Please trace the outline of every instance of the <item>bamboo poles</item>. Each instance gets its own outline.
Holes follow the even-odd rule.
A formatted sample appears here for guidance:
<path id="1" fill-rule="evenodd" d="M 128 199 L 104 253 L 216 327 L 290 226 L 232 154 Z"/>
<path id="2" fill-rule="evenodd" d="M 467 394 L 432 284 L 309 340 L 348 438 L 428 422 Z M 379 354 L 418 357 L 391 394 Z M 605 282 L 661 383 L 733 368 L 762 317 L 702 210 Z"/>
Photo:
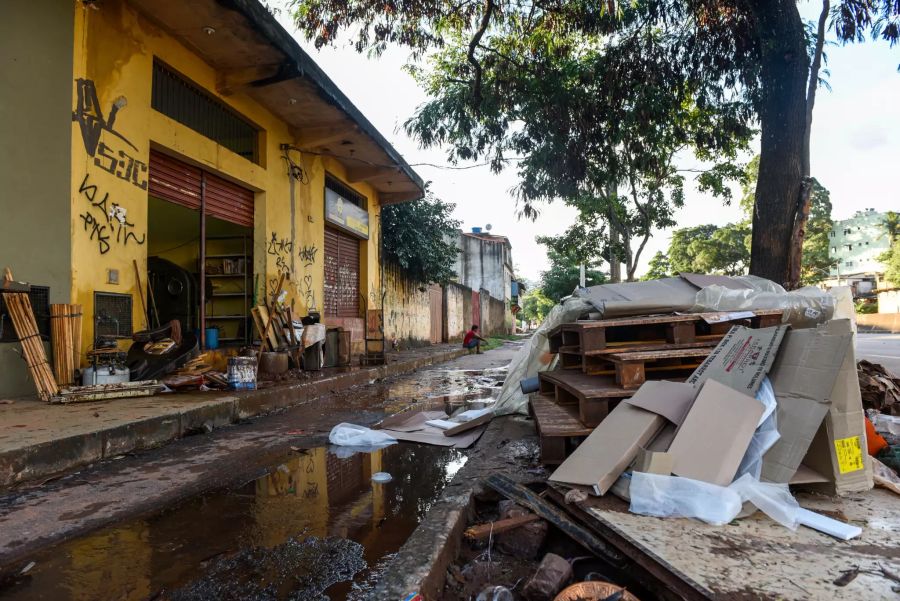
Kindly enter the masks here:
<path id="1" fill-rule="evenodd" d="M 4 293 L 4 301 L 20 341 L 28 370 L 34 381 L 40 398 L 46 402 L 59 393 L 59 389 L 46 355 L 29 298 L 27 294 L 22 292 Z M 5 274 L 6 279 L 12 282 L 12 274 L 7 267 Z"/>
<path id="2" fill-rule="evenodd" d="M 51 314 L 51 338 L 53 346 L 53 367 L 57 382 L 61 386 L 67 386 L 74 383 L 74 372 L 79 367 L 81 339 L 81 305 L 73 304 L 51 304 L 50 308 Z"/>

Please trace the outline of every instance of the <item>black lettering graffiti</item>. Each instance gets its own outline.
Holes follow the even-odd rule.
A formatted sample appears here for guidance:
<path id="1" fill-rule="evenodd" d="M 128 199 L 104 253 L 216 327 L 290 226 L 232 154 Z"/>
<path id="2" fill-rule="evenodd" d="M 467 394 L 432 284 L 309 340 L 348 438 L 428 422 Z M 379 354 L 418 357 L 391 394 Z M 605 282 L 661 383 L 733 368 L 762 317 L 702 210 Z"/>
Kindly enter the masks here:
<path id="1" fill-rule="evenodd" d="M 104 255 L 111 250 L 111 243 L 113 239 L 117 245 L 126 246 L 131 242 L 138 245 L 143 245 L 146 240 L 146 233 L 139 236 L 133 231 L 135 224 L 128 221 L 126 209 L 118 203 L 110 200 L 109 193 L 105 193 L 100 197 L 98 186 L 87 183 L 90 177 L 86 174 L 79 188 L 79 192 L 91 206 L 79 215 L 83 222 L 84 231 L 90 232 L 89 240 L 96 240 L 100 254 Z"/>
<path id="2" fill-rule="evenodd" d="M 303 279 L 303 289 L 302 291 L 307 308 L 307 311 L 313 311 L 317 309 L 316 305 L 315 294 L 312 286 L 313 280 L 313 275 L 305 275 Z"/>
<path id="3" fill-rule="evenodd" d="M 315 263 L 318 250 L 314 245 L 309 245 L 301 248 L 299 254 L 300 259 L 304 262 L 304 267 L 310 267 Z"/>
<path id="4" fill-rule="evenodd" d="M 274 256 L 276 265 L 279 272 L 284 274 L 289 277 L 291 275 L 290 258 L 293 253 L 294 247 L 293 241 L 286 238 L 279 238 L 275 232 L 272 232 L 271 238 L 267 247 L 267 254 Z"/>
<path id="5" fill-rule="evenodd" d="M 98 97 L 95 84 L 92 80 L 78 78 L 76 82 L 77 92 L 77 103 L 71 119 L 78 123 L 87 155 L 94 158 L 95 165 L 143 190 L 147 190 L 147 164 L 132 157 L 123 150 L 116 151 L 101 141 L 101 135 L 104 131 L 118 138 L 138 153 L 138 149 L 128 139 L 114 128 L 118 111 L 128 105 L 124 96 L 117 98 L 112 104 L 108 116 L 104 116 Z"/>

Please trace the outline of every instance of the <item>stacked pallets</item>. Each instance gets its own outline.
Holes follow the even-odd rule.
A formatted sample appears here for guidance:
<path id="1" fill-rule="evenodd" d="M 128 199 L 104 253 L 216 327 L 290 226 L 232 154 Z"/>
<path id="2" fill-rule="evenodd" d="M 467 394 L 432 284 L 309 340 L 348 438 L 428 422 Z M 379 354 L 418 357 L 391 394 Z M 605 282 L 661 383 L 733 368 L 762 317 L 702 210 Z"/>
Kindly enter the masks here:
<path id="1" fill-rule="evenodd" d="M 739 314 L 676 314 L 629 317 L 567 323 L 559 326 L 549 334 L 550 352 L 560 355 L 557 370 L 539 373 L 540 391 L 532 395 L 530 405 L 541 441 L 542 461 L 546 464 L 560 464 L 574 447 L 590 433 L 622 399 L 628 398 L 648 379 L 684 380 L 707 356 L 732 326 L 739 325 L 755 328 L 767 327 L 781 323 L 781 310 L 761 310 Z"/>

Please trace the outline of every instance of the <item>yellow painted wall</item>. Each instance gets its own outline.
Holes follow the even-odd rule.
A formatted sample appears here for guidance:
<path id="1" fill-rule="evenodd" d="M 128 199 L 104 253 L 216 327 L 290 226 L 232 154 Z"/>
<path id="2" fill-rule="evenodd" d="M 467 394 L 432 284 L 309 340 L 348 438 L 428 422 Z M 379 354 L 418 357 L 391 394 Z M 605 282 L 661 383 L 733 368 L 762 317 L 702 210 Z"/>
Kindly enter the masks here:
<path id="1" fill-rule="evenodd" d="M 402 343 L 416 345 L 430 343 L 431 329 L 431 311 L 429 291 L 425 284 L 409 280 L 396 265 L 386 264 L 384 278 L 386 293 L 384 303 L 385 336 L 389 340 L 396 340 Z"/>
<path id="2" fill-rule="evenodd" d="M 132 262 L 137 260 L 142 282 L 146 282 L 147 234 L 148 221 L 147 168 L 151 146 L 255 190 L 254 274 L 265 274 L 260 282 L 276 282 L 281 270 L 289 272 L 287 291 L 298 315 L 304 315 L 308 308 L 322 308 L 324 277 L 324 184 L 326 171 L 343 180 L 346 170 L 332 158 L 294 154 L 294 160 L 301 163 L 308 174 L 308 183 L 294 182 L 295 206 L 292 239 L 290 185 L 279 144 L 294 142 L 287 125 L 242 93 L 221 97 L 215 91 L 216 71 L 164 31 L 147 21 L 121 0 L 105 0 L 96 10 L 76 1 L 73 91 L 73 111 L 81 118 L 72 122 L 72 301 L 84 305 L 84 351 L 93 343 L 93 292 L 100 291 L 132 294 L 134 329 L 143 327 L 139 292 Z M 150 108 L 152 68 L 154 56 L 218 98 L 261 128 L 259 166 Z M 368 199 L 370 218 L 370 240 L 361 246 L 360 288 L 372 307 L 379 293 L 377 241 L 380 209 L 376 192 L 365 183 L 351 186 Z M 119 270 L 119 284 L 107 284 L 109 269 Z M 112 212 L 114 204 L 124 209 L 124 224 Z M 115 105 L 119 105 L 112 126 L 106 128 Z"/>

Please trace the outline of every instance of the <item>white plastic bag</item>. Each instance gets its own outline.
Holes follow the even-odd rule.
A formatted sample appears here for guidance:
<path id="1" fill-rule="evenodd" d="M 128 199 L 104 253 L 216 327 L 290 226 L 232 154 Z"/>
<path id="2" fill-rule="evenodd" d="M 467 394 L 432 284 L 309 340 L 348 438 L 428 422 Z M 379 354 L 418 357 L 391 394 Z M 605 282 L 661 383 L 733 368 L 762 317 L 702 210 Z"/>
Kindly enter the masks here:
<path id="1" fill-rule="evenodd" d="M 373 446 L 377 447 L 390 445 L 397 442 L 396 438 L 386 433 L 361 426 L 347 423 L 341 423 L 333 427 L 329 435 L 329 442 L 335 445 L 344 446 L 364 447 Z"/>
<path id="2" fill-rule="evenodd" d="M 684 517 L 695 518 L 713 525 L 724 525 L 736 518 L 742 507 L 742 500 L 737 492 L 728 488 L 692 479 L 633 471 L 629 493 L 631 497 L 630 510 L 633 513 L 658 517 Z"/>
<path id="3" fill-rule="evenodd" d="M 739 495 L 743 501 L 751 503 L 773 520 L 792 530 L 796 530 L 800 522 L 800 507 L 789 491 L 787 484 L 764 483 L 746 473 L 728 487 Z"/>
<path id="4" fill-rule="evenodd" d="M 760 479 L 763 455 L 779 440 L 780 435 L 777 429 L 776 413 L 777 403 L 770 380 L 765 376 L 755 398 L 765 406 L 765 410 L 735 476 L 735 480 L 748 473 L 755 479 Z"/>
<path id="5" fill-rule="evenodd" d="M 697 293 L 695 303 L 689 312 L 704 312 L 737 311 L 769 309 L 781 309 L 784 314 L 783 321 L 799 328 L 810 328 L 833 318 L 837 304 L 837 299 L 818 288 L 810 286 L 788 292 L 769 281 L 770 286 L 757 289 L 732 289 L 717 285 L 706 286 Z"/>

